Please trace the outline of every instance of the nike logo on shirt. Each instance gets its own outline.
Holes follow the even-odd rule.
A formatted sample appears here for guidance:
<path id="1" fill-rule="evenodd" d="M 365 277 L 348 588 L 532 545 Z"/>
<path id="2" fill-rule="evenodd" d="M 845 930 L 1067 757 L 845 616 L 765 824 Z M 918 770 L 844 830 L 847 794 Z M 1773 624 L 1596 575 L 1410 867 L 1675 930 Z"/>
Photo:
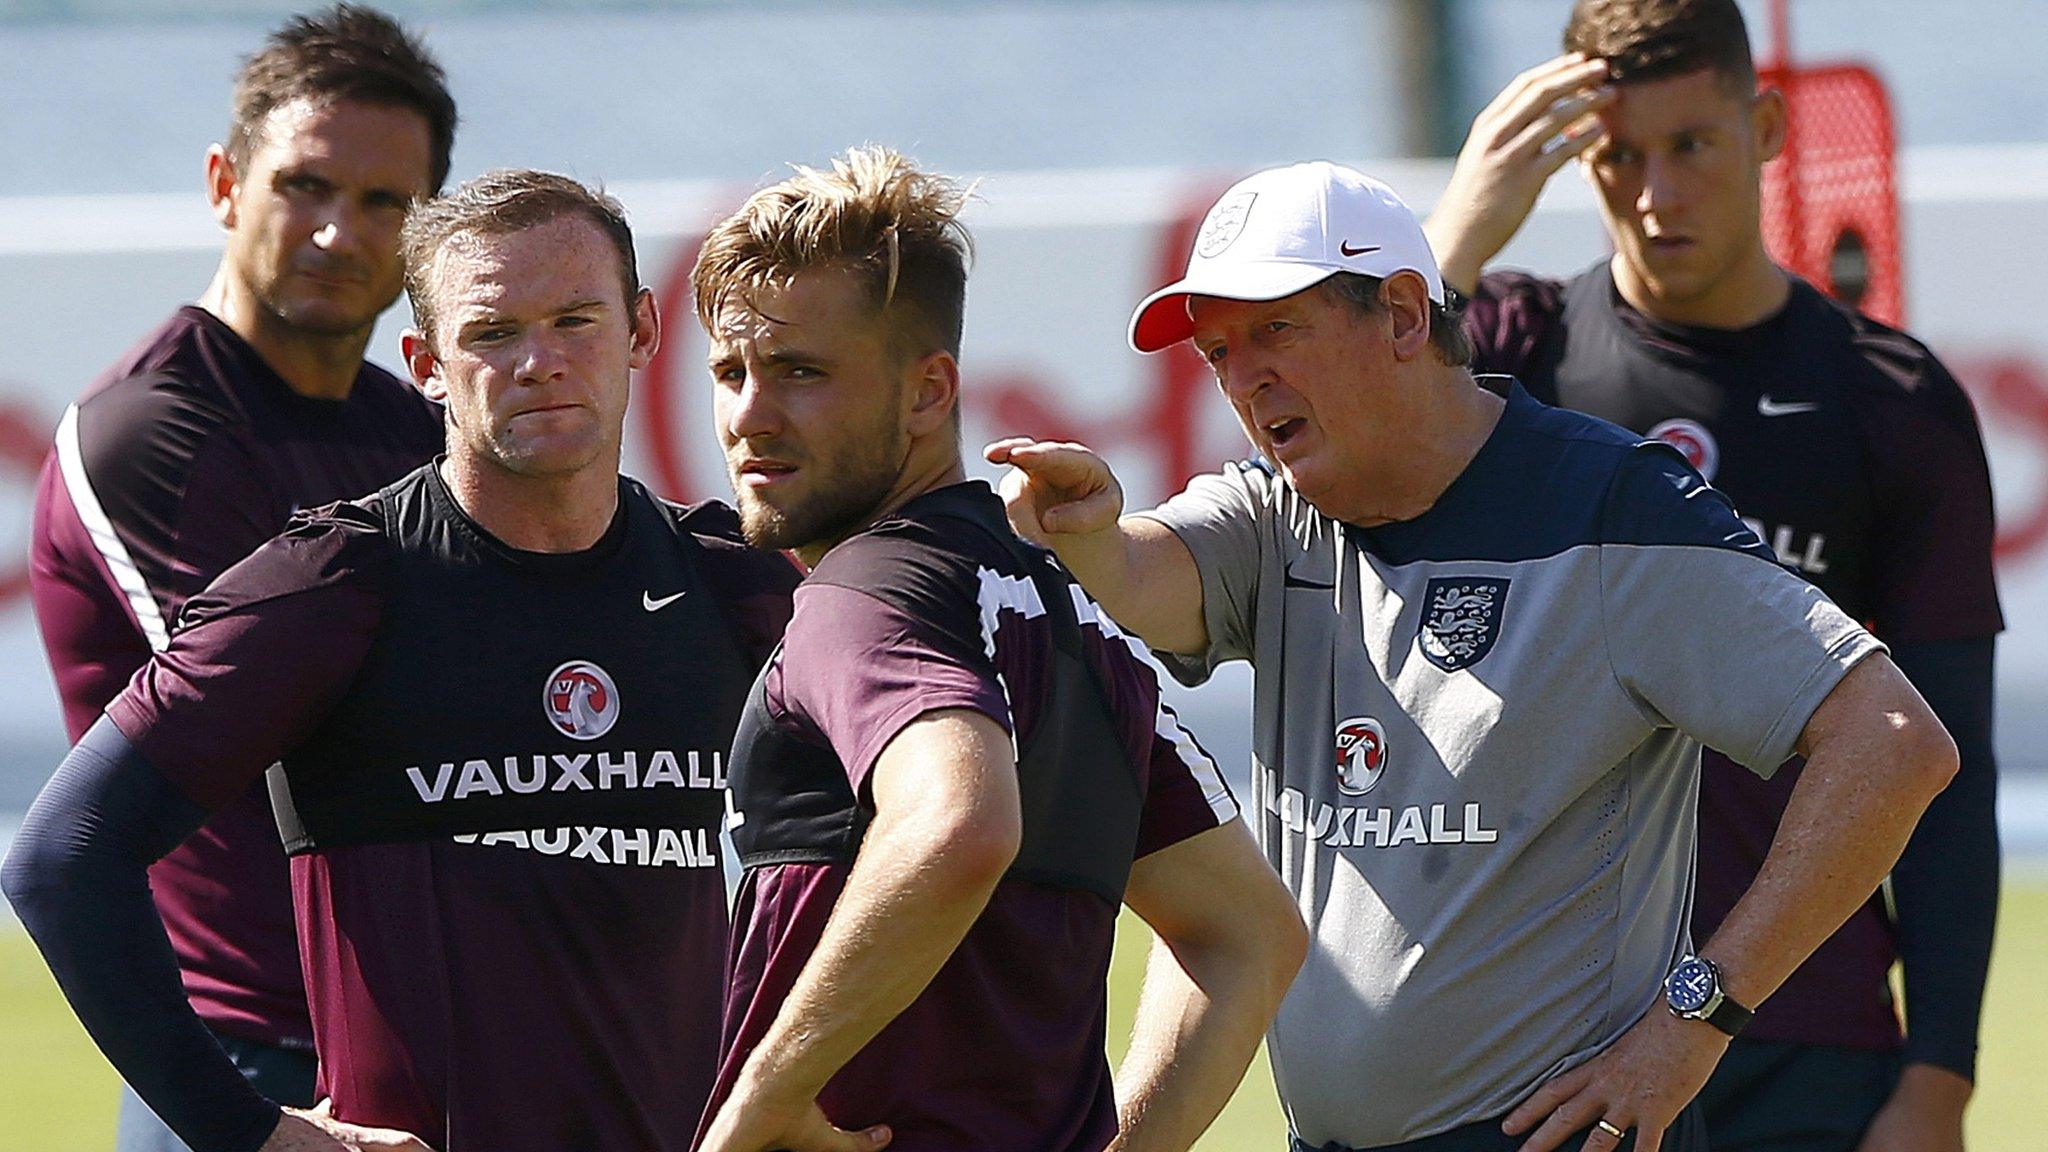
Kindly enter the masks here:
<path id="1" fill-rule="evenodd" d="M 1317 581 L 1296 576 L 1291 568 L 1285 568 L 1283 572 L 1283 588 L 1299 588 L 1323 590 L 1330 590 L 1335 588 L 1334 583 Z"/>
<path id="2" fill-rule="evenodd" d="M 680 591 L 673 594 L 657 599 L 652 596 L 651 592 L 643 592 L 643 606 L 646 611 L 651 612 L 657 611 L 685 595 L 685 592 Z"/>
<path id="3" fill-rule="evenodd" d="M 1764 417 L 1774 417 L 1816 411 L 1820 408 L 1820 404 L 1809 402 L 1776 402 L 1768 394 L 1758 397 L 1757 412 Z"/>

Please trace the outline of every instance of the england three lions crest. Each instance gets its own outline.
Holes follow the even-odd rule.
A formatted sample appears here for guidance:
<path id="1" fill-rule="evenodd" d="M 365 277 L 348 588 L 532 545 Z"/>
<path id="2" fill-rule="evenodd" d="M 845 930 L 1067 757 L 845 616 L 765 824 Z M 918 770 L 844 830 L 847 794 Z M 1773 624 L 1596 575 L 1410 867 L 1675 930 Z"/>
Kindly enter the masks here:
<path id="1" fill-rule="evenodd" d="M 1485 658 L 1498 638 L 1510 583 L 1509 579 L 1467 576 L 1430 579 L 1426 585 L 1422 621 L 1418 638 L 1422 654 L 1431 664 L 1445 671 L 1463 670 Z"/>
<path id="2" fill-rule="evenodd" d="M 1218 256 L 1233 243 L 1242 232 L 1257 194 L 1253 192 L 1241 192 L 1215 205 L 1207 215 L 1198 233 L 1195 248 L 1197 256 L 1208 259 Z"/>

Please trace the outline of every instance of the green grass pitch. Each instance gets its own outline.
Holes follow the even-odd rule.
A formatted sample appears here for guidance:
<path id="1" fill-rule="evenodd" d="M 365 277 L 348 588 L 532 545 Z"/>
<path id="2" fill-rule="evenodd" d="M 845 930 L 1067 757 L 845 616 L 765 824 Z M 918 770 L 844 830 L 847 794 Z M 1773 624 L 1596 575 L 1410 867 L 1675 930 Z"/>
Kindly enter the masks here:
<path id="1" fill-rule="evenodd" d="M 116 1083 L 113 1073 L 76 1024 L 24 933 L 0 927 L 0 1152 L 103 1152 L 111 1147 Z M 2039 1085 L 2048 1081 L 2048 882 L 2037 879 L 2008 883 L 1987 1006 L 1979 1091 L 1970 1119 L 1969 1146 L 1972 1152 L 2033 1152 L 2041 1143 Z M 1285 1129 L 1262 1055 L 1227 1110 L 1198 1148 L 1203 1152 L 1283 1152 Z M 1147 943 L 1144 926 L 1126 916 L 1112 973 L 1111 1040 L 1113 1055 L 1121 1055 Z"/>

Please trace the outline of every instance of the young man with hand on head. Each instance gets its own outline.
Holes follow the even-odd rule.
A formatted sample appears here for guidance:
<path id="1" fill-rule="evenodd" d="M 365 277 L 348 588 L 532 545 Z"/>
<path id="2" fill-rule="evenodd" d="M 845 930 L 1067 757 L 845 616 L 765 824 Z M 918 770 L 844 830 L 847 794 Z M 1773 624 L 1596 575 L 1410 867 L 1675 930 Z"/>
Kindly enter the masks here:
<path id="1" fill-rule="evenodd" d="M 1889 878 L 1889 898 L 1873 893 L 1758 1012 L 1701 1096 L 1716 1152 L 1960 1150 L 1995 919 L 1999 877 L 1992 728 L 1994 644 L 2003 624 L 1992 571 L 1993 513 L 1986 457 L 1969 399 L 1935 356 L 1910 336 L 1835 303 L 1770 260 L 1761 229 L 1761 168 L 1784 144 L 1787 108 L 1780 92 L 1759 90 L 1742 15 L 1734 0 L 1585 0 L 1574 7 L 1563 39 L 1571 53 L 1522 75 L 1477 120 L 1448 189 L 1427 225 L 1447 282 L 1474 297 L 1466 322 L 1482 369 L 1515 375 L 1533 395 L 1671 442 L 1730 499 L 1785 564 L 1870 627 L 1958 743 L 1958 779 L 1932 804 Z M 1801 772 L 1797 762 L 1762 780 L 1710 749 L 1704 756 L 1694 934 L 1710 937 L 1763 866 Z M 1575 154 L 1595 191 L 1615 252 L 1566 282 L 1485 267 L 1521 225 L 1544 182 Z M 1902 959 L 1906 1005 L 1903 1033 L 1887 976 Z"/>

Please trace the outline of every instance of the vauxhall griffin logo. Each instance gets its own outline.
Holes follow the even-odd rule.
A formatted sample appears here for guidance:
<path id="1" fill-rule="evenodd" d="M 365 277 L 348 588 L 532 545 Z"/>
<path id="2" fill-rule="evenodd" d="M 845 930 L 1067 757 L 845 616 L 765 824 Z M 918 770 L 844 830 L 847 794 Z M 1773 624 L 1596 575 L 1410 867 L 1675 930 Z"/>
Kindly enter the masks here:
<path id="1" fill-rule="evenodd" d="M 1481 577 L 1432 578 L 1426 585 L 1422 621 L 1418 639 L 1422 654 L 1431 664 L 1445 671 L 1459 671 L 1479 662 L 1490 652 L 1498 637 L 1510 583 L 1508 579 Z"/>
<path id="2" fill-rule="evenodd" d="M 1711 483 L 1718 470 L 1718 445 L 1711 432 L 1697 421 L 1681 418 L 1673 418 L 1657 424 L 1648 431 L 1647 438 L 1663 441 L 1677 449 L 1700 475 Z"/>
<path id="3" fill-rule="evenodd" d="M 1372 790 L 1380 781 L 1387 767 L 1389 754 L 1384 726 L 1372 717 L 1356 717 L 1339 722 L 1335 732 L 1336 774 L 1339 791 L 1347 795 L 1362 795 Z"/>
<path id="4" fill-rule="evenodd" d="M 602 668 L 588 661 L 574 660 L 562 664 L 549 675 L 544 689 L 543 708 L 551 724 L 564 735 L 581 740 L 594 740 L 606 734 L 615 725 L 620 713 L 620 698 L 614 682 Z"/>

